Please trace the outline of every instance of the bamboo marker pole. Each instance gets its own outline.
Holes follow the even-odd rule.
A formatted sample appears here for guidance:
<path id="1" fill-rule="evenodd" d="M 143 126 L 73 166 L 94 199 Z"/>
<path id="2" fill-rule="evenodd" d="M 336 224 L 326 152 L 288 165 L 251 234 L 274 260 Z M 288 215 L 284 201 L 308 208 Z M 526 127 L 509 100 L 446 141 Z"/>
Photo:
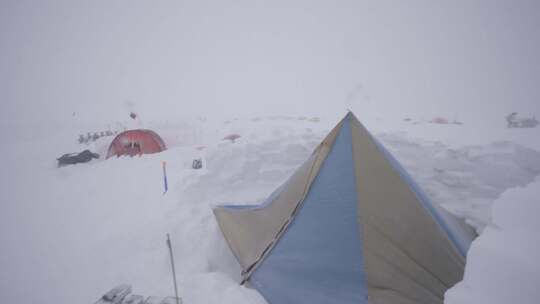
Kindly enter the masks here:
<path id="1" fill-rule="evenodd" d="M 173 254 L 172 247 L 169 234 L 167 234 L 167 245 L 169 249 L 171 264 L 173 279 L 174 288 L 175 292 L 176 304 L 180 304 L 178 293 L 176 277 L 175 271 L 175 267 Z"/>

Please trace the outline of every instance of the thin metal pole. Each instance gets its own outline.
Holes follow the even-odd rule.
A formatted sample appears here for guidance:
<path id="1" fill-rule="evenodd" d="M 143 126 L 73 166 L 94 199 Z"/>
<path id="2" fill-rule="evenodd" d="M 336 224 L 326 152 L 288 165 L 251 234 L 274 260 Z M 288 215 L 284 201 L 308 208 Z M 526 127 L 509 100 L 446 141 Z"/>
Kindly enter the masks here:
<path id="1" fill-rule="evenodd" d="M 173 279 L 174 287 L 175 291 L 176 303 L 179 304 L 180 304 L 178 294 L 177 284 L 175 271 L 175 267 L 173 254 L 172 247 L 169 234 L 167 234 L 167 245 L 169 249 L 171 263 Z"/>

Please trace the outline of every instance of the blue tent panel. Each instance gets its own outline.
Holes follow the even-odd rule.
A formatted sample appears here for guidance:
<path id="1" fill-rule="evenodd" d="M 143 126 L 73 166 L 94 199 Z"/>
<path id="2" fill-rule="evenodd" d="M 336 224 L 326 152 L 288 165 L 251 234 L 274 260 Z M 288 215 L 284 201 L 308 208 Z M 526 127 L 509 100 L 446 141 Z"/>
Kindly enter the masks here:
<path id="1" fill-rule="evenodd" d="M 273 249 L 250 277 L 250 283 L 271 303 L 309 303 L 313 304 L 324 303 L 367 303 L 367 291 L 365 275 L 363 271 L 362 248 L 358 221 L 357 192 L 352 155 L 351 128 L 347 117 L 328 156 L 321 168 L 299 212 Z"/>

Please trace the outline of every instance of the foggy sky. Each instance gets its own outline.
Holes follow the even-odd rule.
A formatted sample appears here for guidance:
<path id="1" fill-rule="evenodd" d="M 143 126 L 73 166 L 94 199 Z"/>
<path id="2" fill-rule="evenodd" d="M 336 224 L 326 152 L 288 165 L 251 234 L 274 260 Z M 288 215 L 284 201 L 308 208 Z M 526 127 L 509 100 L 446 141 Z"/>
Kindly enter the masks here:
<path id="1" fill-rule="evenodd" d="M 480 115 L 499 115 L 513 110 L 540 115 L 540 1 L 332 1 L 0 1 L 0 118 L 2 122 L 43 123 L 74 120 L 89 121 L 113 121 L 125 116 L 128 102 L 149 119 L 172 118 L 188 115 L 222 115 L 284 113 L 314 115 L 353 108 L 357 113 L 379 115 L 441 115 L 464 118 Z"/>

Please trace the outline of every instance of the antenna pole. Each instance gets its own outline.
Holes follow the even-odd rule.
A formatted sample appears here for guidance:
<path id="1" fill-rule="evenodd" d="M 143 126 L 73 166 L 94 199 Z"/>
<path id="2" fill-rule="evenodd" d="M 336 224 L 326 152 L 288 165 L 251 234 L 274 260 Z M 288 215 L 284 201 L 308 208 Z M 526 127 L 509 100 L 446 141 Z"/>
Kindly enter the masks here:
<path id="1" fill-rule="evenodd" d="M 180 304 L 178 294 L 177 284 L 175 271 L 175 267 L 173 254 L 172 247 L 169 234 L 167 232 L 167 245 L 169 249 L 171 264 L 173 278 L 173 282 L 175 291 L 175 294 L 176 304 Z"/>

